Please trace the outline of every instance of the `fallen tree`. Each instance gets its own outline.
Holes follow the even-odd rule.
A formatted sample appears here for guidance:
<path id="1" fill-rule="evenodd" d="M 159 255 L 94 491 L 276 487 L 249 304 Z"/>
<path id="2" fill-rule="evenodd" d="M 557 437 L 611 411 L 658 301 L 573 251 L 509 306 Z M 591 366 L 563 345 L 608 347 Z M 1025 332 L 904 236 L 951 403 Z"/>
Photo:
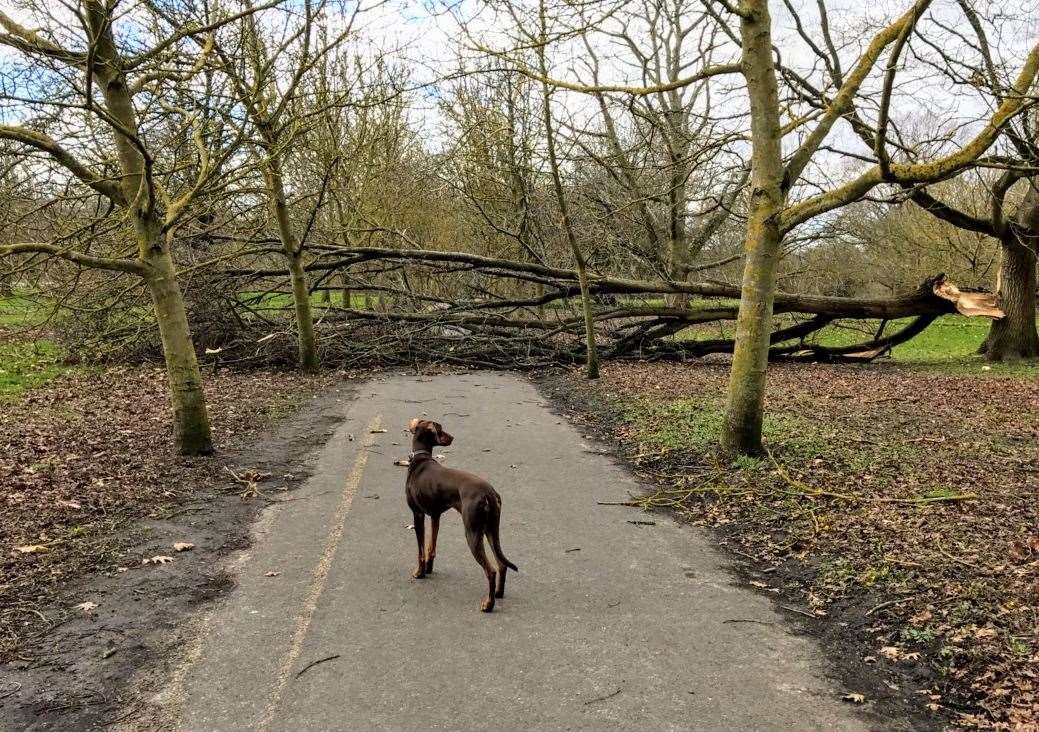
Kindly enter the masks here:
<path id="1" fill-rule="evenodd" d="M 577 363 L 585 359 L 579 273 L 570 269 L 465 253 L 427 250 L 314 245 L 317 257 L 305 267 L 313 279 L 312 291 L 340 291 L 345 281 L 353 294 L 365 297 L 366 308 L 328 302 L 316 322 L 319 344 L 330 363 L 353 365 L 373 363 L 413 365 L 425 361 L 514 368 Z M 970 317 L 1002 318 L 991 294 L 961 292 L 941 274 L 927 279 L 914 291 L 890 298 L 858 298 L 777 292 L 774 312 L 787 315 L 771 335 L 770 358 L 836 362 L 873 360 L 920 333 L 938 316 L 956 313 Z M 719 281 L 682 282 L 609 276 L 588 272 L 588 292 L 595 304 L 591 316 L 604 357 L 615 359 L 681 359 L 733 352 L 732 337 L 682 337 L 692 327 L 735 321 L 739 287 Z M 264 264 L 265 253 L 250 242 L 253 265 L 219 269 L 210 272 L 227 290 L 256 293 L 237 302 L 241 332 L 218 345 L 220 360 L 275 360 L 288 335 L 273 296 L 287 292 L 283 270 Z M 836 321 L 880 321 L 874 333 L 860 343 L 831 347 L 812 340 L 812 336 Z M 686 306 L 666 305 L 668 295 L 685 294 Z M 885 334 L 891 321 L 912 317 L 913 321 Z"/>

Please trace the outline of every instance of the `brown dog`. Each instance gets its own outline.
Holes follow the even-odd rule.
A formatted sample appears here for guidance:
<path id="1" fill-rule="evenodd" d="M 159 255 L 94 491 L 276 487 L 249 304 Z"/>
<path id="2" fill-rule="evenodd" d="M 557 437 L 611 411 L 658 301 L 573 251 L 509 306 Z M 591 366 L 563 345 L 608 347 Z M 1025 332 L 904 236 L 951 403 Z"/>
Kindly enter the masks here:
<path id="1" fill-rule="evenodd" d="M 506 558 L 500 546 L 499 531 L 501 497 L 488 482 L 473 474 L 443 466 L 433 458 L 432 452 L 434 445 L 449 446 L 454 438 L 444 431 L 439 423 L 415 418 L 408 424 L 413 439 L 406 483 L 406 500 L 413 513 L 418 549 L 418 565 L 412 576 L 420 579 L 433 571 L 440 517 L 449 507 L 459 511 L 462 517 L 468 544 L 476 560 L 485 571 L 488 581 L 488 594 L 480 606 L 484 612 L 492 612 L 496 597 L 503 598 L 507 568 L 518 571 L 517 567 Z M 428 551 L 424 543 L 425 515 L 431 516 L 431 534 Z M 486 537 L 497 561 L 497 569 L 488 558 L 483 545 Z"/>

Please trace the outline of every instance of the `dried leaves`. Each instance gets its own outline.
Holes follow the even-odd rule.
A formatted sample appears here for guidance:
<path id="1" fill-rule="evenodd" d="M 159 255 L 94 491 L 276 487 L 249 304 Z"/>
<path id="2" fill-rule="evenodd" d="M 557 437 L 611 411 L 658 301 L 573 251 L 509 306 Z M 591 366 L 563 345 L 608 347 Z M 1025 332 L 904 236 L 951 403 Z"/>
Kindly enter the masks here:
<path id="1" fill-rule="evenodd" d="M 183 460 L 172 451 L 171 417 L 164 371 L 153 368 L 116 368 L 85 371 L 49 382 L 4 405 L 0 421 L 0 546 L 11 547 L 0 555 L 0 659 L 16 646 L 19 634 L 37 630 L 23 608 L 42 605 L 61 582 L 82 572 L 112 567 L 110 535 L 132 517 L 155 511 L 160 504 L 184 497 L 195 487 L 222 481 L 215 461 Z M 265 429 L 275 415 L 285 413 L 285 404 L 302 400 L 327 383 L 327 379 L 264 371 L 236 374 L 223 371 L 206 375 L 207 397 L 218 445 L 226 448 Z"/>
<path id="2" fill-rule="evenodd" d="M 920 697 L 924 707 L 949 709 L 968 725 L 1032 730 L 1039 718 L 1039 477 L 1039 381 L 1025 378 L 959 376 L 877 364 L 864 368 L 782 364 L 771 365 L 766 406 L 772 423 L 769 445 L 791 478 L 834 494 L 862 496 L 858 501 L 794 490 L 772 463 L 751 461 L 730 466 L 711 452 L 717 428 L 706 410 L 693 426 L 707 435 L 697 443 L 668 422 L 671 404 L 690 399 L 709 407 L 723 403 L 727 365 L 700 363 L 693 365 L 609 364 L 597 385 L 568 378 L 560 393 L 576 393 L 582 419 L 598 423 L 618 437 L 643 478 L 663 486 L 658 505 L 671 507 L 695 522 L 721 527 L 734 545 L 763 562 L 791 567 L 791 578 L 812 610 L 859 624 L 873 641 L 861 655 L 913 677 L 912 667 L 924 663 L 936 669 L 936 685 Z M 616 420 L 635 399 L 662 406 L 654 423 Z M 678 446 L 645 440 L 650 427 Z M 977 495 L 973 501 L 950 501 L 963 492 Z"/>

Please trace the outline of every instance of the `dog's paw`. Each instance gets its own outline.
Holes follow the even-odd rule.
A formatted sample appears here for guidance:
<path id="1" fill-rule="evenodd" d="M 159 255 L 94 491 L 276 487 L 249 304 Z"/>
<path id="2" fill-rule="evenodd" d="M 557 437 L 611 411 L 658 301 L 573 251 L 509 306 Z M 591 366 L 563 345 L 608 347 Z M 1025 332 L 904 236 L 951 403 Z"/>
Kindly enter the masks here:
<path id="1" fill-rule="evenodd" d="M 487 598 L 482 601 L 481 606 L 481 611 L 487 613 L 492 612 L 494 608 L 494 602 L 493 598 Z"/>
<path id="2" fill-rule="evenodd" d="M 434 559 L 428 559 L 425 564 L 425 574 L 433 574 Z"/>
<path id="3" fill-rule="evenodd" d="M 500 590 L 497 590 L 494 597 L 500 599 L 505 597 L 504 589 Z"/>
<path id="4" fill-rule="evenodd" d="M 423 579 L 426 575 L 424 570 L 421 566 L 413 571 L 412 577 L 416 579 Z"/>

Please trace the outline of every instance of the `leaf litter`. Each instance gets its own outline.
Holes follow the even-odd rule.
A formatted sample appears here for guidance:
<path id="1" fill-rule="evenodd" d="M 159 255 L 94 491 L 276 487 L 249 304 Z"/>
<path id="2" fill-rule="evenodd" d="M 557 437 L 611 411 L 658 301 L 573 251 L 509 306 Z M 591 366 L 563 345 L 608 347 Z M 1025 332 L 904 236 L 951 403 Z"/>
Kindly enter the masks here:
<path id="1" fill-rule="evenodd" d="M 196 486 L 223 484 L 219 459 L 188 459 L 175 454 L 165 372 L 154 367 L 117 367 L 74 372 L 26 392 L 4 406 L 0 423 L 0 546 L 10 547 L 0 557 L 0 661 L 16 658 L 19 641 L 45 630 L 53 620 L 40 611 L 65 583 L 79 576 L 100 571 L 126 572 L 116 536 L 140 516 L 160 516 L 165 507 L 183 503 Z M 332 376 L 308 377 L 286 372 L 256 371 L 237 373 L 223 369 L 207 375 L 206 389 L 215 442 L 223 451 L 246 444 L 294 405 L 327 386 Z M 162 553 L 141 559 L 146 563 L 164 563 L 174 559 Z M 250 472 L 248 479 L 259 482 L 269 476 Z"/>
<path id="2" fill-rule="evenodd" d="M 854 658 L 869 657 L 888 688 L 916 688 L 919 707 L 976 728 L 1039 729 L 1039 380 L 1033 378 L 956 375 L 879 363 L 866 366 L 771 364 L 767 394 L 766 442 L 773 459 L 726 462 L 714 449 L 728 374 L 727 363 L 706 361 L 693 364 L 608 364 L 596 384 L 571 371 L 542 379 L 542 388 L 564 405 L 580 430 L 613 440 L 638 477 L 658 489 L 620 504 L 675 513 L 682 519 L 718 530 L 723 544 L 782 581 L 784 596 L 802 601 L 847 644 L 860 647 Z"/>

